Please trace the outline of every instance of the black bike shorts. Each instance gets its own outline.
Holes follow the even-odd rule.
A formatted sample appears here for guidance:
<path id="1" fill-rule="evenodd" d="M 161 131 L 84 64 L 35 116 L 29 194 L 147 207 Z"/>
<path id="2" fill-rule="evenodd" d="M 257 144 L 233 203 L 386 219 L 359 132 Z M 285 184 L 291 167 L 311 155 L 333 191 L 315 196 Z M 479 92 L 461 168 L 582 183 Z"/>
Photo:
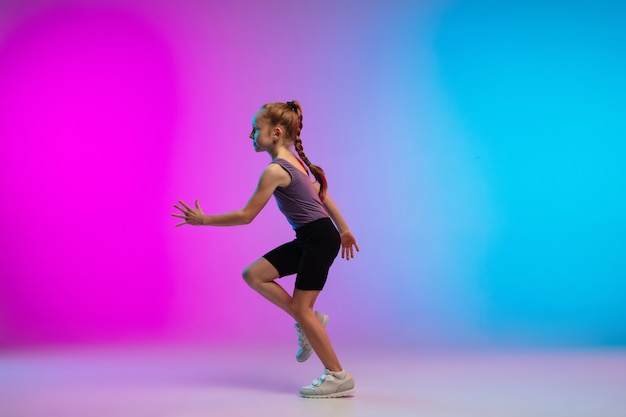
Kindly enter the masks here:
<path id="1" fill-rule="evenodd" d="M 341 245 L 340 236 L 330 218 L 322 218 L 296 228 L 296 239 L 274 249 L 262 256 L 267 260 L 277 269 L 280 277 L 296 274 L 295 288 L 302 290 L 322 290 L 327 279 L 329 269 L 337 255 Z"/>

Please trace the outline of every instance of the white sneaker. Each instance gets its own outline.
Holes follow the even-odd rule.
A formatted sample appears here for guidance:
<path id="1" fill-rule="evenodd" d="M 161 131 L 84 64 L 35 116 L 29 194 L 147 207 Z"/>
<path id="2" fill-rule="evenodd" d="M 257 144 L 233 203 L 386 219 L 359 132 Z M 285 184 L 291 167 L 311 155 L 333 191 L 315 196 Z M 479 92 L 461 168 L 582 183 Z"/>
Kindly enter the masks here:
<path id="1" fill-rule="evenodd" d="M 312 385 L 300 388 L 300 395 L 309 398 L 336 398 L 350 396 L 355 393 L 354 385 L 355 386 L 352 376 L 344 370 L 340 372 L 332 372 L 325 368 L 323 376 L 313 381 Z"/>
<path id="2" fill-rule="evenodd" d="M 298 323 L 293 326 L 296 328 L 298 339 L 298 343 L 300 347 L 296 355 L 297 362 L 303 362 L 307 360 L 312 354 L 313 350 L 304 333 L 301 329 Z M 328 316 L 318 311 L 315 311 L 315 315 L 325 329 L 328 320 Z"/>

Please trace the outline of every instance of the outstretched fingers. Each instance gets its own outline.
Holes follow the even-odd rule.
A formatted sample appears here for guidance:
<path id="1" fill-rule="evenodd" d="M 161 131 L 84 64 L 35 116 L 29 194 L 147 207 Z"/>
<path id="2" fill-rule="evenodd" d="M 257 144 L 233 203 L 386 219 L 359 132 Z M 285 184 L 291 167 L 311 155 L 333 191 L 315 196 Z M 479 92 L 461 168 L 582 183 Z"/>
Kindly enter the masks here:
<path id="1" fill-rule="evenodd" d="M 182 213 L 171 214 L 172 216 L 177 218 L 184 219 L 185 221 L 176 225 L 178 227 L 186 224 L 195 226 L 203 224 L 203 219 L 204 215 L 200 206 L 199 200 L 195 200 L 195 209 L 191 207 L 181 200 L 178 200 L 178 204 L 172 205 Z"/>
<path id="2" fill-rule="evenodd" d="M 173 205 L 173 207 L 180 211 L 183 214 L 171 214 L 172 217 L 181 218 L 179 219 L 184 219 L 185 221 L 177 224 L 174 226 L 179 227 L 188 224 L 188 216 L 191 209 L 181 200 L 179 200 L 178 203 L 184 207 L 182 207 L 176 204 Z"/>
<path id="3" fill-rule="evenodd" d="M 172 206 L 184 214 L 182 215 L 187 215 L 192 209 L 186 204 L 182 201 L 180 200 L 178 201 L 180 205 L 176 204 L 175 204 Z M 174 215 L 173 213 L 173 216 L 177 216 L 180 217 L 180 215 Z"/>
<path id="4" fill-rule="evenodd" d="M 190 207 L 181 200 L 177 201 L 183 206 L 184 206 L 187 211 L 193 210 Z M 196 202 L 197 204 L 197 199 Z M 180 210 L 183 211 L 185 210 Z"/>
<path id="5" fill-rule="evenodd" d="M 183 225 L 188 224 L 187 222 L 187 218 L 185 215 L 177 214 L 171 214 L 172 217 L 180 218 L 181 219 L 185 219 L 185 221 L 174 226 L 179 227 Z M 173 206 L 182 211 L 180 208 L 175 205 L 176 206 Z"/>

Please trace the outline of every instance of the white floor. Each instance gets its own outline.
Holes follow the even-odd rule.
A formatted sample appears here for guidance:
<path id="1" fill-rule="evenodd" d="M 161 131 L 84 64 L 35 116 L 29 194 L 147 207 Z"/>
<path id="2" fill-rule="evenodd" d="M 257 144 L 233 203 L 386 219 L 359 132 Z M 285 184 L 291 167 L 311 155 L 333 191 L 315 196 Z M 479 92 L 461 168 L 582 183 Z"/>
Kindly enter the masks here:
<path id="1" fill-rule="evenodd" d="M 357 391 L 355 397 L 329 400 L 304 399 L 297 396 L 298 388 L 321 374 L 322 366 L 314 355 L 306 364 L 298 364 L 293 357 L 294 352 L 284 347 L 258 349 L 251 346 L 231 348 L 189 347 L 153 347 L 93 348 L 0 352 L 0 417 L 107 417 L 286 416 L 321 416 L 390 417 L 401 416 L 518 417 L 609 417 L 626 416 L 626 351 L 567 351 L 544 353 L 431 352 L 381 351 L 343 351 L 344 365 L 355 377 Z"/>

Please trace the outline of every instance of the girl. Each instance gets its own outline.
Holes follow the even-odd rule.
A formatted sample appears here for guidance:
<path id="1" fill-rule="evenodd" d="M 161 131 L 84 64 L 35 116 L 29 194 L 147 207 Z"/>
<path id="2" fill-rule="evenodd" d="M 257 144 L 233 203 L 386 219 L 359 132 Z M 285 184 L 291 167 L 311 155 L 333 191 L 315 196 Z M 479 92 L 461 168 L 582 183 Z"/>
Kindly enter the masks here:
<path id="1" fill-rule="evenodd" d="M 325 329 L 329 317 L 312 309 L 326 281 L 328 272 L 341 246 L 341 256 L 347 260 L 354 258 L 354 249 L 359 250 L 355 239 L 336 205 L 327 193 L 327 184 L 323 169 L 310 162 L 304 153 L 300 136 L 303 116 L 300 104 L 296 100 L 285 103 L 277 102 L 263 105 L 252 119 L 252 131 L 249 136 L 256 152 L 267 152 L 272 160 L 261 175 L 257 188 L 243 209 L 217 215 L 205 215 L 196 199 L 195 209 L 180 201 L 180 205 L 174 205 L 182 214 L 171 215 L 185 220 L 176 226 L 192 225 L 231 226 L 251 223 L 273 194 L 280 209 L 295 230 L 296 238 L 267 253 L 244 270 L 243 277 L 247 284 L 295 319 L 300 349 L 295 358 L 300 362 L 307 360 L 313 349 L 325 367 L 324 374 L 310 385 L 300 389 L 300 396 L 318 398 L 330 398 L 347 396 L 354 394 L 354 382 L 350 374 L 343 370 L 333 349 Z M 297 274 L 293 295 L 289 295 L 275 280 L 290 274 Z M 318 182 L 310 181 L 309 170 Z M 291 151 L 292 146 L 300 158 Z"/>

